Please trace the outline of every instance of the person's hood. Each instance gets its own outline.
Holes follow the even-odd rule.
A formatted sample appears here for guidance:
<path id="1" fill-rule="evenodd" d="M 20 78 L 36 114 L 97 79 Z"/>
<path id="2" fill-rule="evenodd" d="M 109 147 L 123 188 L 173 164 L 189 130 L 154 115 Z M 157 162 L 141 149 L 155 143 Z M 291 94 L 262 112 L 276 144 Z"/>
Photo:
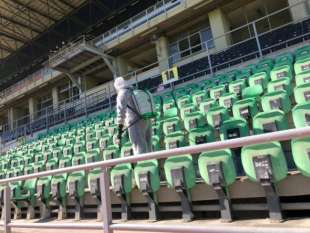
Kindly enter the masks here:
<path id="1" fill-rule="evenodd" d="M 128 87 L 128 82 L 122 77 L 117 77 L 114 82 L 114 86 L 117 92 L 121 90 L 122 89 L 124 89 Z"/>

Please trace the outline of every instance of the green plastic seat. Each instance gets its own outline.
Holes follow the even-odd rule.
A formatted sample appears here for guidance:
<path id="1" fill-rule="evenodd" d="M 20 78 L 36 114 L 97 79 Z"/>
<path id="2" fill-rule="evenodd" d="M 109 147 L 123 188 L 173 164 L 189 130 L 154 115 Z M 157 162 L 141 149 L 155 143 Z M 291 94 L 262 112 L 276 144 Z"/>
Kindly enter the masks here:
<path id="1" fill-rule="evenodd" d="M 210 126 L 216 129 L 217 128 L 219 128 L 224 121 L 229 119 L 229 115 L 227 109 L 223 107 L 217 106 L 219 107 L 214 107 L 210 108 L 208 112 L 207 113 L 207 121 Z"/>
<path id="2" fill-rule="evenodd" d="M 226 188 L 227 187 L 235 182 L 236 178 L 236 171 L 234 163 L 234 158 L 232 152 L 228 149 L 224 150 L 210 151 L 202 153 L 199 157 L 198 162 L 199 169 L 201 176 L 205 183 L 209 185 L 213 185 L 210 179 L 208 169 L 208 165 L 212 165 L 220 163 L 223 171 L 224 177 L 223 177 Z"/>
<path id="3" fill-rule="evenodd" d="M 257 114 L 254 118 L 253 123 L 254 132 L 255 134 L 259 134 L 271 132 L 275 132 L 280 130 L 284 130 L 288 129 L 288 121 L 286 116 L 284 112 L 280 110 L 272 110 L 274 111 L 265 112 L 261 112 Z"/>
<path id="4" fill-rule="evenodd" d="M 255 116 L 259 111 L 258 109 L 256 100 L 252 98 L 246 98 L 248 99 L 243 99 L 235 102 L 232 109 L 233 115 L 236 118 L 242 118 L 246 120 L 248 120 L 254 118 Z"/>
<path id="5" fill-rule="evenodd" d="M 210 142 L 214 142 L 215 140 L 214 130 L 211 127 L 207 126 L 203 126 L 205 127 L 201 127 L 190 130 L 190 131 L 188 134 L 189 144 L 192 145 L 196 145 Z"/>
<path id="6" fill-rule="evenodd" d="M 309 72 L 310 70 L 310 52 L 307 56 L 304 57 L 300 57 L 302 58 L 296 60 L 294 66 L 295 74 L 297 75 L 305 72 Z"/>
<path id="7" fill-rule="evenodd" d="M 269 82 L 267 87 L 268 93 L 275 92 L 273 91 L 278 91 L 282 90 L 287 92 L 289 96 L 292 94 L 293 90 L 290 79 L 288 78 L 282 78 L 277 80 Z"/>
<path id="8" fill-rule="evenodd" d="M 187 95 L 179 97 L 176 99 L 178 108 L 182 108 L 186 105 L 191 104 L 191 97 L 190 95 Z"/>
<path id="9" fill-rule="evenodd" d="M 192 102 L 198 107 L 200 104 L 202 102 L 208 98 L 207 92 L 204 90 L 199 90 L 201 91 L 197 91 L 192 94 Z"/>
<path id="10" fill-rule="evenodd" d="M 310 100 L 310 83 L 306 83 L 298 86 L 294 88 L 294 95 L 296 103 L 304 103 Z"/>
<path id="11" fill-rule="evenodd" d="M 306 45 L 302 47 L 295 50 L 295 53 L 296 61 L 300 59 L 302 59 L 306 56 L 309 56 L 310 54 L 310 46 L 308 45 Z"/>
<path id="12" fill-rule="evenodd" d="M 186 116 L 184 119 L 184 128 L 189 132 L 193 130 L 198 128 L 203 127 L 206 125 L 206 122 L 204 117 L 200 112 L 196 111 L 197 112 L 193 112 L 187 115 Z"/>
<path id="13" fill-rule="evenodd" d="M 273 68 L 274 64 L 274 60 L 271 58 L 265 58 L 261 60 L 260 60 L 257 65 L 256 67 L 257 69 L 266 68 L 270 70 Z"/>
<path id="14" fill-rule="evenodd" d="M 263 89 L 267 88 L 267 83 L 268 85 L 269 78 L 266 72 L 259 72 L 257 73 L 256 73 L 252 75 L 248 78 L 248 82 L 250 87 L 257 86 L 257 85 L 262 86 Z"/>
<path id="15" fill-rule="evenodd" d="M 256 157 L 263 157 L 270 156 L 272 166 L 273 182 L 277 183 L 284 179 L 288 174 L 288 170 L 286 161 L 285 156 L 280 143 L 278 142 L 271 142 L 269 143 L 261 144 L 244 146 L 242 149 L 241 156 L 242 164 L 245 172 L 248 177 L 253 181 L 260 182 L 257 178 L 253 160 Z"/>
<path id="16" fill-rule="evenodd" d="M 293 75 L 291 66 L 289 65 L 281 65 L 283 66 L 278 66 L 274 67 L 270 73 L 271 79 L 273 81 L 284 78 L 290 78 L 288 79 L 292 80 Z"/>
<path id="17" fill-rule="evenodd" d="M 249 136 L 249 130 L 248 125 L 246 120 L 242 118 L 230 118 L 230 119 L 223 122 L 220 128 L 220 136 L 221 140 L 224 140 L 238 138 L 242 137 Z"/>
<path id="18" fill-rule="evenodd" d="M 215 99 L 216 100 L 226 92 L 226 89 L 224 85 L 219 85 L 210 89 L 210 97 L 211 99 Z"/>
<path id="19" fill-rule="evenodd" d="M 308 137 L 304 138 L 298 139 L 292 139 L 291 144 L 293 158 L 296 166 L 299 171 L 305 176 L 310 177 L 310 158 L 309 154 L 310 148 L 310 138 Z"/>
<path id="20" fill-rule="evenodd" d="M 232 93 L 226 93 L 220 97 L 218 101 L 219 101 L 219 105 L 225 108 L 230 109 L 231 109 L 234 103 L 235 101 L 236 103 L 237 98 L 236 94 Z"/>
<path id="21" fill-rule="evenodd" d="M 200 103 L 199 108 L 199 110 L 205 117 L 206 115 L 210 109 L 210 108 L 214 107 L 219 105 L 218 104 L 216 100 L 214 99 L 208 98 L 210 99 L 207 99 Z"/>
<path id="22" fill-rule="evenodd" d="M 250 77 L 252 73 L 252 69 L 250 67 L 246 67 L 241 69 L 239 74 L 237 75 L 236 76 L 236 80 L 247 80 L 248 78 L 249 77 Z"/>
<path id="23" fill-rule="evenodd" d="M 294 61 L 294 55 L 293 57 L 292 53 L 288 52 L 286 53 L 285 53 L 278 55 L 275 59 L 275 66 L 285 64 L 292 64 Z"/>
<path id="24" fill-rule="evenodd" d="M 293 121 L 296 128 L 300 128 L 308 126 L 310 126 L 310 102 L 308 102 L 304 103 L 298 104 L 293 108 L 292 113 Z"/>
<path id="25" fill-rule="evenodd" d="M 242 94 L 243 99 L 252 98 L 256 100 L 259 100 L 261 95 L 262 95 L 264 91 L 261 85 L 257 85 L 255 86 L 247 87 L 243 89 Z"/>
<path id="26" fill-rule="evenodd" d="M 279 109 L 286 113 L 288 113 L 291 109 L 291 102 L 289 96 L 286 91 L 282 90 L 278 91 L 277 91 L 265 94 L 262 98 L 261 101 L 261 103 L 263 111 L 267 112 L 272 110 Z"/>
<path id="27" fill-rule="evenodd" d="M 298 86 L 309 83 L 310 81 L 310 72 L 303 72 L 305 73 L 301 73 L 295 76 L 296 86 Z"/>
<path id="28" fill-rule="evenodd" d="M 233 81 L 233 76 L 231 75 L 223 74 L 219 74 L 221 75 L 217 75 L 215 78 L 219 80 L 219 84 L 221 85 L 224 84 L 224 85 L 229 83 Z"/>
<path id="29" fill-rule="evenodd" d="M 118 158 L 120 157 L 119 146 L 115 145 L 109 145 L 103 152 L 103 156 L 104 160 L 115 159 L 113 158 Z"/>
<path id="30" fill-rule="evenodd" d="M 195 112 L 197 109 L 195 105 L 191 103 L 189 104 L 183 105 L 180 109 L 180 116 L 183 121 L 187 115 L 193 113 L 191 112 Z"/>
<path id="31" fill-rule="evenodd" d="M 181 130 L 181 126 L 179 117 L 174 117 L 166 119 L 163 122 L 163 131 L 165 135 L 167 135 L 176 131 Z"/>
<path id="32" fill-rule="evenodd" d="M 233 81 L 229 83 L 229 91 L 230 93 L 234 93 L 237 96 L 241 96 L 242 92 L 242 90 L 246 87 L 246 83 L 244 79 L 239 79 L 234 81 Z"/>

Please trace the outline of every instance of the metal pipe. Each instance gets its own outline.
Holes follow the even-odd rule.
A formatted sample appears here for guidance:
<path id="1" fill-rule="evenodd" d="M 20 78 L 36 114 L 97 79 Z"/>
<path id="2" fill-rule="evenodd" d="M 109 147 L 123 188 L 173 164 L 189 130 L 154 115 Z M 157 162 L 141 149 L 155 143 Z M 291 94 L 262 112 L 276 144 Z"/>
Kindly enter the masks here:
<path id="1" fill-rule="evenodd" d="M 259 227 L 255 226 L 251 227 L 229 226 L 228 225 L 224 226 L 202 226 L 176 225 L 171 225 L 149 224 L 144 225 L 140 224 L 112 224 L 110 227 L 111 229 L 119 231 L 130 231 L 153 232 L 158 232 L 181 233 L 190 233 L 188 232 L 195 233 L 309 233 L 309 228 L 288 228 L 290 227 L 285 228 L 281 227 L 282 228 L 274 227 Z"/>
<path id="2" fill-rule="evenodd" d="M 101 230 L 102 228 L 102 223 L 93 223 L 89 224 L 83 223 L 84 224 L 74 223 L 63 224 L 47 223 L 15 223 L 13 222 L 9 224 L 10 227 L 15 228 L 28 228 L 47 229 L 69 229 L 90 230 L 94 230 L 98 229 Z"/>
<path id="3" fill-rule="evenodd" d="M 143 154 L 135 156 L 120 158 L 86 164 L 41 172 L 33 174 L 26 175 L 4 179 L 0 180 L 0 184 L 6 184 L 12 182 L 19 181 L 41 177 L 54 175 L 63 173 L 67 173 L 84 170 L 89 170 L 100 167 L 111 167 L 123 163 L 134 163 L 145 160 L 166 158 L 172 156 L 182 155 L 187 154 L 194 154 L 209 151 L 225 149 L 230 148 L 236 148 L 252 144 L 257 144 L 266 143 L 272 141 L 284 141 L 289 140 L 293 138 L 301 138 L 310 137 L 310 126 L 301 128 L 292 129 L 257 135 L 250 136 L 239 138 L 196 145 L 183 147 L 179 148 L 148 153 Z"/>
<path id="4" fill-rule="evenodd" d="M 112 212 L 111 201 L 110 192 L 109 177 L 108 168 L 103 167 L 102 169 L 102 173 L 100 175 L 100 182 L 101 202 L 101 212 L 103 219 L 103 229 L 104 233 L 112 233 L 112 229 L 111 231 L 110 226 L 112 223 Z"/>

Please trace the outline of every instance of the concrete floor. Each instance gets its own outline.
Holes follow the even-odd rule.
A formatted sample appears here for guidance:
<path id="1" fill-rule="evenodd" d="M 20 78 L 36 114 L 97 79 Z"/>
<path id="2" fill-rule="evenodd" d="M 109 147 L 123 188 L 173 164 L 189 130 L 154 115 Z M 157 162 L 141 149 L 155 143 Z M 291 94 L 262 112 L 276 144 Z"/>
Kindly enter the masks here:
<path id="1" fill-rule="evenodd" d="M 193 226 L 218 226 L 220 225 L 230 227 L 230 226 L 257 227 L 273 227 L 278 228 L 276 227 L 287 228 L 309 228 L 310 233 L 310 218 L 304 218 L 302 219 L 292 219 L 285 221 L 281 223 L 272 223 L 267 219 L 247 220 L 243 220 L 235 221 L 231 223 L 223 223 L 218 220 L 196 220 L 189 223 L 185 223 L 181 220 L 166 220 L 160 221 L 154 224 L 173 225 L 178 225 L 183 224 Z M 12 229 L 12 233 L 55 233 L 57 230 L 57 233 L 79 233 L 86 232 L 93 233 L 102 232 L 102 230 L 62 230 L 56 229 L 58 230 L 52 229 Z M 52 223 L 56 225 L 60 224 L 73 223 L 80 224 L 78 223 L 97 224 L 101 223 L 93 220 L 83 220 L 79 222 L 69 219 L 61 221 L 53 220 L 48 221 L 48 223 Z M 148 222 L 144 220 L 135 220 L 133 221 L 129 221 L 126 223 L 144 224 L 148 224 Z M 129 231 L 116 231 L 113 233 L 129 233 Z M 25 223 L 28 221 L 22 220 L 17 220 L 16 223 Z M 38 220 L 33 220 L 30 222 L 38 222 Z M 114 221 L 114 223 L 121 223 L 118 221 Z M 135 233 L 132 230 L 131 233 Z"/>

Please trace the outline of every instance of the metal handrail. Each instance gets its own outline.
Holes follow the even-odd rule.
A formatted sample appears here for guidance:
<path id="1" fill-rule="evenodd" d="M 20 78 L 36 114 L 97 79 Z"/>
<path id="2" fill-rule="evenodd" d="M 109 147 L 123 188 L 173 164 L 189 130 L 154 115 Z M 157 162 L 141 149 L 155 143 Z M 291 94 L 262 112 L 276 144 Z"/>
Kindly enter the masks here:
<path id="1" fill-rule="evenodd" d="M 302 228 L 268 228 L 248 227 L 218 226 L 214 227 L 210 226 L 183 226 L 151 224 L 112 224 L 112 218 L 111 201 L 108 168 L 123 163 L 134 163 L 147 160 L 167 158 L 173 156 L 178 156 L 186 154 L 194 154 L 209 151 L 241 147 L 247 145 L 265 143 L 272 141 L 286 141 L 295 138 L 299 138 L 310 137 L 310 127 L 299 128 L 281 131 L 221 141 L 161 151 L 142 154 L 134 156 L 115 159 L 98 162 L 53 170 L 32 174 L 10 178 L 0 180 L 0 185 L 5 185 L 4 194 L 4 206 L 2 210 L 4 213 L 4 220 L 3 225 L 5 233 L 9 233 L 12 228 L 34 228 L 73 229 L 103 229 L 103 233 L 111 233 L 115 230 L 124 231 L 122 230 L 169 232 L 195 232 L 199 233 L 203 232 L 216 233 L 272 233 L 308 233 L 310 229 Z M 11 223 L 11 196 L 9 184 L 12 182 L 20 181 L 59 174 L 85 170 L 89 171 L 96 168 L 101 168 L 102 172 L 100 176 L 100 182 L 101 198 L 102 202 L 101 209 L 103 217 L 103 225 L 91 224 L 65 224 L 23 223 Z"/>

